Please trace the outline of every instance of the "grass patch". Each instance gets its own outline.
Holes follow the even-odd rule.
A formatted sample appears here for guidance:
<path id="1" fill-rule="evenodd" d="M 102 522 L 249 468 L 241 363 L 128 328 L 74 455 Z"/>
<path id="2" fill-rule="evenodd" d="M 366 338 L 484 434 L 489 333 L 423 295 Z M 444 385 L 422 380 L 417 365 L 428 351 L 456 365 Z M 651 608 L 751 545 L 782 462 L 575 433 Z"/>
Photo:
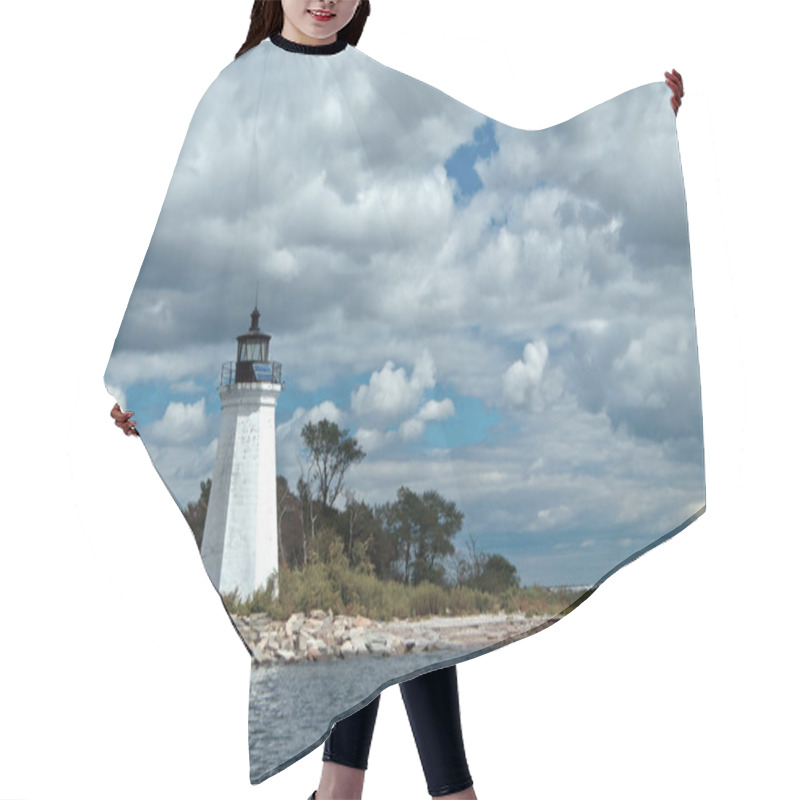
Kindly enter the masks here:
<path id="1" fill-rule="evenodd" d="M 465 586 L 447 587 L 424 582 L 416 586 L 378 579 L 367 571 L 350 566 L 338 543 L 332 543 L 328 562 L 316 560 L 303 570 L 281 568 L 278 575 L 273 573 L 266 585 L 248 598 L 242 600 L 236 592 L 222 596 L 229 614 L 244 615 L 263 613 L 276 620 L 287 620 L 292 613 L 302 612 L 307 614 L 314 609 L 330 610 L 337 615 L 361 615 L 380 621 L 431 616 L 461 616 L 485 613 L 524 613 L 527 617 L 538 616 L 550 617 L 569 612 L 592 593 L 562 589 L 555 590 L 535 585 L 529 587 L 509 589 L 497 595 Z M 280 594 L 275 598 L 276 577 L 280 587 Z"/>

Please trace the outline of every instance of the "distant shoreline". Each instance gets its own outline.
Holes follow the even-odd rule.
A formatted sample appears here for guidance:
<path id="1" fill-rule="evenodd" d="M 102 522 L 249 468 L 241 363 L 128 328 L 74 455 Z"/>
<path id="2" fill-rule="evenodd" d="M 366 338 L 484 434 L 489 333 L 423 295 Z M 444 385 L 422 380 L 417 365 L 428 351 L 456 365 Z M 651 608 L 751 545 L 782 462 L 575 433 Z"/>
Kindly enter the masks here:
<path id="1" fill-rule="evenodd" d="M 526 616 L 520 613 L 478 614 L 459 617 L 446 616 L 386 621 L 375 621 L 363 616 L 336 615 L 317 609 L 307 614 L 295 613 L 287 621 L 276 621 L 261 613 L 248 616 L 232 615 L 232 621 L 251 654 L 254 666 L 340 659 L 361 655 L 397 656 L 412 652 L 442 650 L 474 650 L 525 637 L 556 622 L 561 616 Z"/>

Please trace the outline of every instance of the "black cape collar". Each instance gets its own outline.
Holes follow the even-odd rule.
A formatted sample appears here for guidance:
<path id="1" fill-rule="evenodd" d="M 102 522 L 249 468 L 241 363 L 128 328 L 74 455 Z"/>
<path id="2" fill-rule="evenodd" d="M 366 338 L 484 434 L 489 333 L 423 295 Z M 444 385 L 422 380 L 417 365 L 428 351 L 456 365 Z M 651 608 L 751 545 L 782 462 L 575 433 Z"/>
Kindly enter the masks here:
<path id="1" fill-rule="evenodd" d="M 270 38 L 271 42 L 277 46 L 290 52 L 313 55 L 332 55 L 340 52 L 347 47 L 347 41 L 344 39 L 339 39 L 333 43 L 321 45 L 307 45 L 301 44 L 288 40 L 279 33 L 275 33 Z"/>

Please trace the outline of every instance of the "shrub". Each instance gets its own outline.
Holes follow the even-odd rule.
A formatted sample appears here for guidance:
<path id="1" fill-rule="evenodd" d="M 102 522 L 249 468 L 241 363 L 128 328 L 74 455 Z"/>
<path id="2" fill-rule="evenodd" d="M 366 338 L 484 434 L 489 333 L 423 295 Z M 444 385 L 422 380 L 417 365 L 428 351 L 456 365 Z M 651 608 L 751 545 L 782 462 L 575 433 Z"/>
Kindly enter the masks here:
<path id="1" fill-rule="evenodd" d="M 273 573 L 265 585 L 243 601 L 235 591 L 222 597 L 228 613 L 241 615 L 264 613 L 277 620 L 284 620 L 296 612 L 308 613 L 315 609 L 331 610 L 336 614 L 363 615 L 379 620 L 449 614 L 459 616 L 481 613 L 524 613 L 528 616 L 552 616 L 567 613 L 591 594 L 560 589 L 552 590 L 537 585 L 521 588 L 509 588 L 497 595 L 469 586 L 443 587 L 426 581 L 416 586 L 378 578 L 360 565 L 354 568 L 349 565 L 340 541 L 329 542 L 327 562 L 315 558 L 304 570 L 282 566 L 277 574 Z M 280 591 L 277 597 L 272 596 L 277 581 Z"/>

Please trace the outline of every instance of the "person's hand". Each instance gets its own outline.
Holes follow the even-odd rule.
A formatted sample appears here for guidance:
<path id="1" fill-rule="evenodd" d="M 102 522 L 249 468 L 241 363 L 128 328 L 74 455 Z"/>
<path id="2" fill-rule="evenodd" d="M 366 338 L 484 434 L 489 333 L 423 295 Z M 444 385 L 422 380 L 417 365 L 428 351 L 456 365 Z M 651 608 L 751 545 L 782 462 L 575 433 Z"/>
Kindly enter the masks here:
<path id="1" fill-rule="evenodd" d="M 674 69 L 670 72 L 665 72 L 666 81 L 665 82 L 672 91 L 673 95 L 670 102 L 676 116 L 681 103 L 681 99 L 684 95 L 683 83 L 682 76 Z"/>
<path id="2" fill-rule="evenodd" d="M 116 403 L 111 410 L 111 415 L 115 421 L 115 425 L 123 430 L 127 436 L 134 435 L 139 436 L 138 430 L 136 430 L 136 421 L 132 419 L 134 412 L 130 411 L 126 412 L 122 411 L 118 403 Z"/>

